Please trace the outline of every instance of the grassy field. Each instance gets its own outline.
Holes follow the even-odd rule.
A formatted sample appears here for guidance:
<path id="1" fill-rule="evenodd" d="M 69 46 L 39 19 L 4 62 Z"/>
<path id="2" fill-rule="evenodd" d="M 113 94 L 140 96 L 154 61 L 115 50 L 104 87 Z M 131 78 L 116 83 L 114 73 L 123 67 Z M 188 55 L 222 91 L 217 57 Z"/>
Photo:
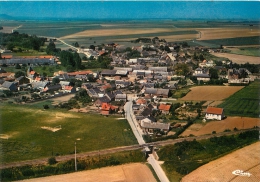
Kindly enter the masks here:
<path id="1" fill-rule="evenodd" d="M 0 161 L 5 162 L 9 162 L 25 160 L 51 156 L 52 154 L 59 155 L 71 154 L 74 150 L 74 142 L 77 141 L 77 148 L 78 152 L 83 152 L 96 150 L 120 146 L 136 144 L 137 142 L 133 134 L 127 121 L 125 120 L 119 120 L 112 116 L 106 117 L 98 115 L 75 113 L 59 110 L 46 110 L 30 107 L 18 105 L 0 105 L 1 115 L 1 127 L 0 134 L 5 134 L 9 139 L 1 139 L 1 150 L 4 154 L 0 156 Z M 57 126 L 61 126 L 61 129 L 55 132 L 46 129 L 42 129 L 43 126 L 53 128 Z"/>
<path id="2" fill-rule="evenodd" d="M 44 65 L 40 66 L 34 66 L 33 69 L 34 70 L 41 75 L 43 75 L 43 73 L 45 73 L 49 76 L 53 76 L 53 73 L 61 70 L 66 70 L 66 68 L 60 65 L 54 65 L 56 66 L 48 65 Z M 25 67 L 21 69 L 15 69 L 15 66 L 7 66 L 9 67 L 4 67 L 2 68 L 8 72 L 14 72 L 14 73 L 19 71 L 23 71 L 25 74 L 26 72 L 28 68 L 29 67 Z"/>
<path id="3" fill-rule="evenodd" d="M 245 87 L 228 98 L 221 104 L 218 106 L 225 109 L 225 115 L 231 116 L 235 116 L 254 117 L 259 117 L 259 99 L 260 81 L 258 80 L 248 85 L 250 86 Z"/>
<path id="4" fill-rule="evenodd" d="M 203 42 L 213 44 L 221 45 L 226 46 L 231 46 L 248 45 L 259 45 L 259 39 L 260 37 L 258 36 L 253 36 L 249 37 L 243 37 L 229 38 L 219 39 L 205 40 L 201 41 Z"/>
<path id="5" fill-rule="evenodd" d="M 230 47 L 226 48 L 231 52 L 228 53 L 242 55 L 251 56 L 260 57 L 260 47 L 241 47 L 235 48 Z"/>

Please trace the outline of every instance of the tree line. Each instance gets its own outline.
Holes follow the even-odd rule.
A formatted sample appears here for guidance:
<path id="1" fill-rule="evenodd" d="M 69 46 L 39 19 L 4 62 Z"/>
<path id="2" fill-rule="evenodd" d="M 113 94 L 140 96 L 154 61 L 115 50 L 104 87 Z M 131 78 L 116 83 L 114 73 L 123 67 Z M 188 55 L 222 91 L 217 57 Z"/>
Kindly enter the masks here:
<path id="1" fill-rule="evenodd" d="M 1 33 L 0 35 L 1 39 L 0 40 L 0 44 L 5 47 L 9 50 L 14 51 L 14 48 L 17 48 L 21 50 L 22 48 L 27 49 L 31 49 L 39 51 L 41 46 L 44 46 L 45 41 L 47 41 L 47 38 L 43 38 L 32 35 L 31 36 L 27 34 L 21 34 L 18 32 L 14 32 L 12 33 Z"/>

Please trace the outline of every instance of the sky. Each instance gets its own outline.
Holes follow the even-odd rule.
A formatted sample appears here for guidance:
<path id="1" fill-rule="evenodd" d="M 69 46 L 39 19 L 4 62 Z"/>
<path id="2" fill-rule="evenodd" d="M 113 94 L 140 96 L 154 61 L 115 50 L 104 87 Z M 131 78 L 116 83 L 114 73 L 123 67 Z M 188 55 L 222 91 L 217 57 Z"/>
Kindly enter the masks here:
<path id="1" fill-rule="evenodd" d="M 69 18 L 76 19 L 74 18 L 87 19 L 220 19 L 233 19 L 260 20 L 260 1 L 183 1 L 103 1 L 105 0 L 97 1 L 20 1 L 0 1 L 0 14 L 3 14 L 15 17 L 36 18 Z"/>

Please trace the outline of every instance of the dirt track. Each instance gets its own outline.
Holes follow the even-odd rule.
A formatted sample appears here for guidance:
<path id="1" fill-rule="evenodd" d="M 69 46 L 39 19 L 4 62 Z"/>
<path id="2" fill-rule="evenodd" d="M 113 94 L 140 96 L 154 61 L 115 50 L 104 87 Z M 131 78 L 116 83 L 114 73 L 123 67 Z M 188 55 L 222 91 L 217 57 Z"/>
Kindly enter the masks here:
<path id="1" fill-rule="evenodd" d="M 260 182 L 260 172 L 259 174 L 260 168 L 260 141 L 251 145 L 238 150 L 234 152 L 202 166 L 189 174 L 182 179 L 182 182 Z M 251 173 L 250 177 L 248 176 L 242 176 L 231 174 L 236 170 L 241 170 L 247 173 Z"/>
<path id="2" fill-rule="evenodd" d="M 154 178 L 152 173 L 148 167 L 144 164 L 138 163 L 134 163 L 130 164 L 127 164 L 118 166 L 108 167 L 103 168 L 99 169 L 84 171 L 67 174 L 61 175 L 51 176 L 47 177 L 25 180 L 23 181 L 30 182 L 45 182 L 43 181 L 50 182 L 156 182 L 155 178 Z"/>

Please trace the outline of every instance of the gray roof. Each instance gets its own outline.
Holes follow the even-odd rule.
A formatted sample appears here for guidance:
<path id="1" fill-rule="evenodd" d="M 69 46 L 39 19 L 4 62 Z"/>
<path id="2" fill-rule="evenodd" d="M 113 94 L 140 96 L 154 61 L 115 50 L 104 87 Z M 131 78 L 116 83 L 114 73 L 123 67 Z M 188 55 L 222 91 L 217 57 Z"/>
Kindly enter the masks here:
<path id="1" fill-rule="evenodd" d="M 146 94 L 161 95 L 168 95 L 169 93 L 169 89 L 165 89 L 153 88 L 146 88 L 144 93 Z"/>
<path id="2" fill-rule="evenodd" d="M 118 70 L 102 70 L 101 75 L 115 75 L 117 71 Z"/>
<path id="3" fill-rule="evenodd" d="M 145 116 L 145 117 L 150 115 L 152 113 L 152 109 L 151 109 L 147 107 L 148 108 L 145 108 L 141 114 L 141 115 Z"/>
<path id="4" fill-rule="evenodd" d="M 46 81 L 42 81 L 40 82 L 32 82 L 32 87 L 35 88 L 43 88 L 50 82 Z"/>
<path id="5" fill-rule="evenodd" d="M 14 82 L 5 81 L 2 85 L 2 87 L 6 88 L 10 88 L 14 83 Z"/>
<path id="6" fill-rule="evenodd" d="M 119 70 L 128 71 L 132 71 L 134 69 L 130 67 L 114 67 L 114 70 Z"/>
<path id="7" fill-rule="evenodd" d="M 167 67 L 149 67 L 148 70 L 157 71 L 167 72 Z"/>
<path id="8" fill-rule="evenodd" d="M 170 124 L 153 122 L 152 123 L 146 122 L 141 121 L 141 127 L 145 128 L 154 129 L 169 130 Z"/>
<path id="9" fill-rule="evenodd" d="M 206 74 L 196 74 L 195 77 L 196 77 L 199 78 L 197 77 L 204 78 L 210 78 L 210 75 Z"/>
<path id="10" fill-rule="evenodd" d="M 17 59 L 0 59 L 0 64 L 42 64 L 46 63 L 53 64 L 56 62 L 52 59 L 40 58 L 27 59 L 29 58 L 23 59 L 24 58 L 19 58 Z"/>
<path id="11" fill-rule="evenodd" d="M 127 94 L 117 94 L 115 97 L 115 99 L 127 99 Z"/>
<path id="12" fill-rule="evenodd" d="M 21 76 L 15 79 L 18 81 L 19 81 L 23 79 L 24 77 L 25 76 Z"/>

